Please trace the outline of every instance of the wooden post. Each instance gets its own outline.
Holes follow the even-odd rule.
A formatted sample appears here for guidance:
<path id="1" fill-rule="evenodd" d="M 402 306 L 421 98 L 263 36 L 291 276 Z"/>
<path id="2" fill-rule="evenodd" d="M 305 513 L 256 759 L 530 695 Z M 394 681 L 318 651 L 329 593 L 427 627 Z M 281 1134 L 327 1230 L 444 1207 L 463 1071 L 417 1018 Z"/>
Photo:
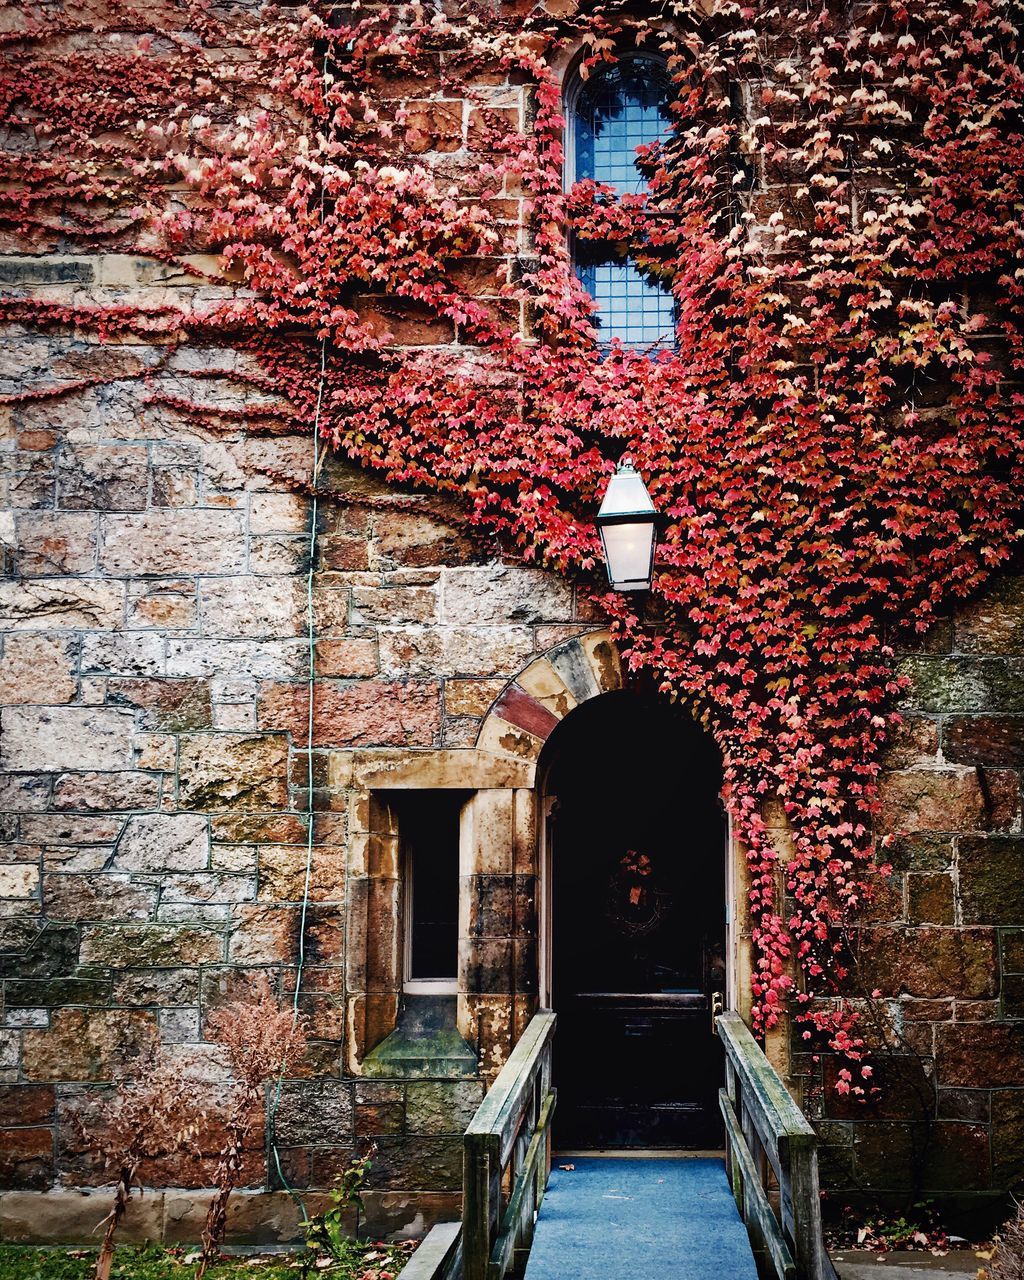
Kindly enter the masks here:
<path id="1" fill-rule="evenodd" d="M 468 1133 L 464 1140 L 463 1219 L 463 1256 L 464 1280 L 486 1280 L 492 1242 L 496 1233 L 501 1176 L 499 1142 L 497 1135 Z"/>
<path id="2" fill-rule="evenodd" d="M 793 1218 L 793 1246 L 794 1256 L 800 1275 L 808 1280 L 829 1280 L 834 1271 L 824 1249 L 821 1225 L 820 1196 L 816 1142 L 789 1143 L 789 1171 Z"/>

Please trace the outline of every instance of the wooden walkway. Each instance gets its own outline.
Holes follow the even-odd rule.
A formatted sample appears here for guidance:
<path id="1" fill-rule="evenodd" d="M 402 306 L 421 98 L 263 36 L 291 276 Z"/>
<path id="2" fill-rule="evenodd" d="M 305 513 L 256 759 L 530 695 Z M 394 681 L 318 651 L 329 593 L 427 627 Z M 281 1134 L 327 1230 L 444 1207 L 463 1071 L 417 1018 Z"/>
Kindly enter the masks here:
<path id="1" fill-rule="evenodd" d="M 670 1280 L 756 1280 L 757 1273 L 746 1229 L 740 1217 L 721 1160 L 709 1158 L 606 1158 L 587 1156 L 555 1160 L 537 1223 L 526 1271 L 526 1280 Z M 573 1164 L 572 1171 L 558 1167 Z"/>
<path id="2" fill-rule="evenodd" d="M 556 1102 L 551 1073 L 555 1013 L 541 1010 L 531 1020 L 464 1134 L 463 1221 L 436 1225 L 403 1271 L 403 1280 L 675 1280 L 757 1280 L 758 1265 L 771 1280 L 839 1280 L 822 1242 L 816 1134 L 737 1013 L 723 1012 L 715 1022 L 726 1056 L 726 1082 L 719 1095 L 726 1136 L 726 1161 L 704 1156 L 659 1158 L 651 1155 L 555 1157 L 548 1181 L 552 1115 Z"/>

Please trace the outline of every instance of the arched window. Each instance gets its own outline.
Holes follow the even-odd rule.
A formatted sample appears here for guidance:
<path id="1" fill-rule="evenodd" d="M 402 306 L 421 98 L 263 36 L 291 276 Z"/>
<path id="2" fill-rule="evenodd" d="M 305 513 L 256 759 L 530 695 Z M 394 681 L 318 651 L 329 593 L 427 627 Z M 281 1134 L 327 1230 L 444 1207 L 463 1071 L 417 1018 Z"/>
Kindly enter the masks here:
<path id="1" fill-rule="evenodd" d="M 615 63 L 595 70 L 587 80 L 577 79 L 570 87 L 566 98 L 569 133 L 567 181 L 588 179 L 614 187 L 619 194 L 641 193 L 647 184 L 636 164 L 636 149 L 667 135 L 671 84 L 665 65 L 654 56 L 637 54 L 624 56 Z M 674 303 L 670 294 L 643 277 L 633 264 L 595 246 L 576 246 L 576 266 L 583 285 L 597 303 L 598 339 L 605 344 L 617 337 L 626 347 L 670 346 L 674 337 Z"/>

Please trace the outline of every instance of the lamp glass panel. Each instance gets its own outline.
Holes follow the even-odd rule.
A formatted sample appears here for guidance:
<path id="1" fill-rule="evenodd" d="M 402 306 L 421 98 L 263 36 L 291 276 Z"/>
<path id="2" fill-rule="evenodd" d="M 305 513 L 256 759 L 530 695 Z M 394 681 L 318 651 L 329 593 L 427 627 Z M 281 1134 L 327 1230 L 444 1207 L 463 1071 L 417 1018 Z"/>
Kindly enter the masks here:
<path id="1" fill-rule="evenodd" d="M 655 530 L 652 520 L 600 526 L 610 580 L 613 586 L 620 590 L 642 589 L 649 586 Z"/>
<path id="2" fill-rule="evenodd" d="M 640 513 L 647 511 L 654 512 L 654 506 L 640 473 L 628 468 L 619 468 L 610 479 L 598 515 L 599 521 L 602 517 Z"/>

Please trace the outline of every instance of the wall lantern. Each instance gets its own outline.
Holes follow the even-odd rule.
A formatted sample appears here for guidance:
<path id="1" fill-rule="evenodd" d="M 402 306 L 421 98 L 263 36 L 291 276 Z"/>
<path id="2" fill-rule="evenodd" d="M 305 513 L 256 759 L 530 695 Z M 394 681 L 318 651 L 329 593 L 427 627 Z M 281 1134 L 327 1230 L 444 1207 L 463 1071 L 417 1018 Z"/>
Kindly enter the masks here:
<path id="1" fill-rule="evenodd" d="M 656 511 L 641 475 L 633 468 L 630 457 L 624 456 L 609 482 L 595 521 L 601 536 L 611 589 L 624 592 L 650 589 L 656 538 Z"/>

